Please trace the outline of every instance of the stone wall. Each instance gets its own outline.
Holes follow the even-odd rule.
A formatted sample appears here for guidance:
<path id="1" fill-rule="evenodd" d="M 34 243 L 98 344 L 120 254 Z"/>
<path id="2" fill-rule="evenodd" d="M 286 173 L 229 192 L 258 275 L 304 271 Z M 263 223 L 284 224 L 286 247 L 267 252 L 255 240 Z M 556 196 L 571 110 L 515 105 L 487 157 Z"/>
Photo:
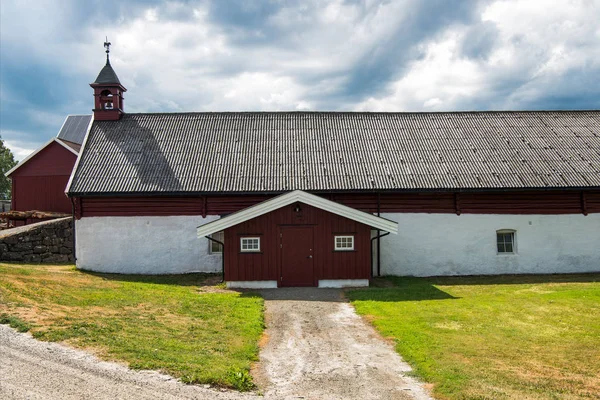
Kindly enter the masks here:
<path id="1" fill-rule="evenodd" d="M 1 231 L 0 232 L 0 261 L 4 261 L 30 263 L 47 263 L 45 264 L 74 262 L 72 217 L 68 217 L 59 219 L 37 223 Z"/>

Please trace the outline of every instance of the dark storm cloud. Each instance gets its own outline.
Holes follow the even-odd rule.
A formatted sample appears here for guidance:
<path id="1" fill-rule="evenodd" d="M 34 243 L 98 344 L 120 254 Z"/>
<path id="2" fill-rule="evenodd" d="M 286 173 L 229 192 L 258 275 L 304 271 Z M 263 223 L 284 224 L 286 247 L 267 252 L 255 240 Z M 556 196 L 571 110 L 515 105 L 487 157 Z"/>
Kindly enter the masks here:
<path id="1" fill-rule="evenodd" d="M 417 48 L 422 42 L 433 37 L 450 26 L 456 24 L 468 24 L 476 17 L 477 1 L 463 1 L 457 2 L 438 0 L 432 1 L 419 1 L 409 4 L 412 10 L 408 17 L 402 20 L 396 30 L 378 43 L 356 64 L 351 66 L 348 71 L 349 77 L 348 82 L 338 94 L 347 101 L 356 101 L 383 91 L 390 82 L 398 78 L 403 74 L 408 62 L 421 58 L 422 52 Z"/>
<path id="2" fill-rule="evenodd" d="M 487 58 L 494 48 L 498 38 L 499 32 L 495 24 L 488 22 L 482 22 L 469 27 L 461 44 L 461 53 L 466 57 L 476 59 L 483 59 Z"/>
<path id="3" fill-rule="evenodd" d="M 221 26 L 224 29 L 230 29 L 246 31 L 261 30 L 267 26 L 268 18 L 273 15 L 277 14 L 281 8 L 286 7 L 281 1 L 261 1 L 255 2 L 243 0 L 232 0 L 224 1 L 214 0 L 209 2 L 209 12 L 210 20 Z M 288 2 L 289 5 L 297 5 L 299 2 Z"/>

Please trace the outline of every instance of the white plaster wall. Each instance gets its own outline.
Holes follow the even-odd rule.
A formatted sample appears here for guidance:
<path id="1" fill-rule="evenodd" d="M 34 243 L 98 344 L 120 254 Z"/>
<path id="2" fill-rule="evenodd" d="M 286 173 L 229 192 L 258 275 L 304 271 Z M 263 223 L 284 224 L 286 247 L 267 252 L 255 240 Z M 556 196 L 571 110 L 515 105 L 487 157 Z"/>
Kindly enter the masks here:
<path id="1" fill-rule="evenodd" d="M 197 216 L 160 216 L 158 217 L 85 217 L 77 221 L 75 226 L 77 267 L 86 270 L 111 273 L 142 274 L 172 274 L 196 272 L 221 272 L 221 255 L 208 254 L 208 239 L 198 239 L 196 233 L 196 227 L 217 219 L 217 215 L 204 218 Z"/>
<path id="2" fill-rule="evenodd" d="M 452 214 L 386 213 L 381 216 L 399 222 L 399 234 L 387 236 L 381 239 L 381 271 L 383 275 L 410 275 L 415 276 L 495 274 L 600 272 L 600 214 L 578 215 L 487 215 L 465 214 L 459 216 Z M 497 254 L 496 233 L 500 229 L 516 229 L 516 255 Z"/>

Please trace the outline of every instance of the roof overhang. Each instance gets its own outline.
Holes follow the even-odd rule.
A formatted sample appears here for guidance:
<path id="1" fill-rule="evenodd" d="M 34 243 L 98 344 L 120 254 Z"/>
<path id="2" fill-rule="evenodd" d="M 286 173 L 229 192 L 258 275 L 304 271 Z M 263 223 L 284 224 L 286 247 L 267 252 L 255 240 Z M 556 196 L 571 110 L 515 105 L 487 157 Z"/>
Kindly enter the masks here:
<path id="1" fill-rule="evenodd" d="M 59 139 L 55 137 L 52 138 L 42 146 L 33 152 L 28 156 L 11 169 L 5 173 L 5 176 L 9 176 L 19 168 L 24 165 L 37 154 L 54 142 L 58 143 L 60 145 L 76 156 L 78 156 L 78 152 Z"/>
<path id="2" fill-rule="evenodd" d="M 226 229 L 296 202 L 300 202 L 332 213 L 361 223 L 380 230 L 394 234 L 398 233 L 398 223 L 384 218 L 378 217 L 306 192 L 300 190 L 296 190 L 273 198 L 229 215 L 217 220 L 198 227 L 197 232 L 198 237 L 201 238 Z"/>

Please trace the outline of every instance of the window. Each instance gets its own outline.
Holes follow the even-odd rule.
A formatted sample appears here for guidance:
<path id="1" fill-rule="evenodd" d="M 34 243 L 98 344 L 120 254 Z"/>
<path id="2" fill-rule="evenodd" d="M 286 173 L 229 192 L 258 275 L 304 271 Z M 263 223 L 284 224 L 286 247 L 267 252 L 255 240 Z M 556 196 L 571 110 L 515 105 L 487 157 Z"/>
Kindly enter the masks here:
<path id="1" fill-rule="evenodd" d="M 209 240 L 209 254 L 222 254 L 223 250 L 222 245 L 213 241 Z M 224 233 L 222 230 L 221 232 L 213 233 L 211 236 L 212 238 L 221 242 L 224 243 Z"/>
<path id="2" fill-rule="evenodd" d="M 498 254 L 511 254 L 516 253 L 515 242 L 515 235 L 516 231 L 512 230 L 499 230 L 496 232 L 497 236 L 497 250 Z"/>
<path id="3" fill-rule="evenodd" d="M 260 238 L 258 237 L 243 237 L 245 238 L 241 238 L 241 252 L 259 252 L 260 250 Z"/>
<path id="4" fill-rule="evenodd" d="M 354 236 L 350 235 L 348 236 L 335 236 L 335 250 L 338 251 L 347 251 L 354 250 Z"/>

